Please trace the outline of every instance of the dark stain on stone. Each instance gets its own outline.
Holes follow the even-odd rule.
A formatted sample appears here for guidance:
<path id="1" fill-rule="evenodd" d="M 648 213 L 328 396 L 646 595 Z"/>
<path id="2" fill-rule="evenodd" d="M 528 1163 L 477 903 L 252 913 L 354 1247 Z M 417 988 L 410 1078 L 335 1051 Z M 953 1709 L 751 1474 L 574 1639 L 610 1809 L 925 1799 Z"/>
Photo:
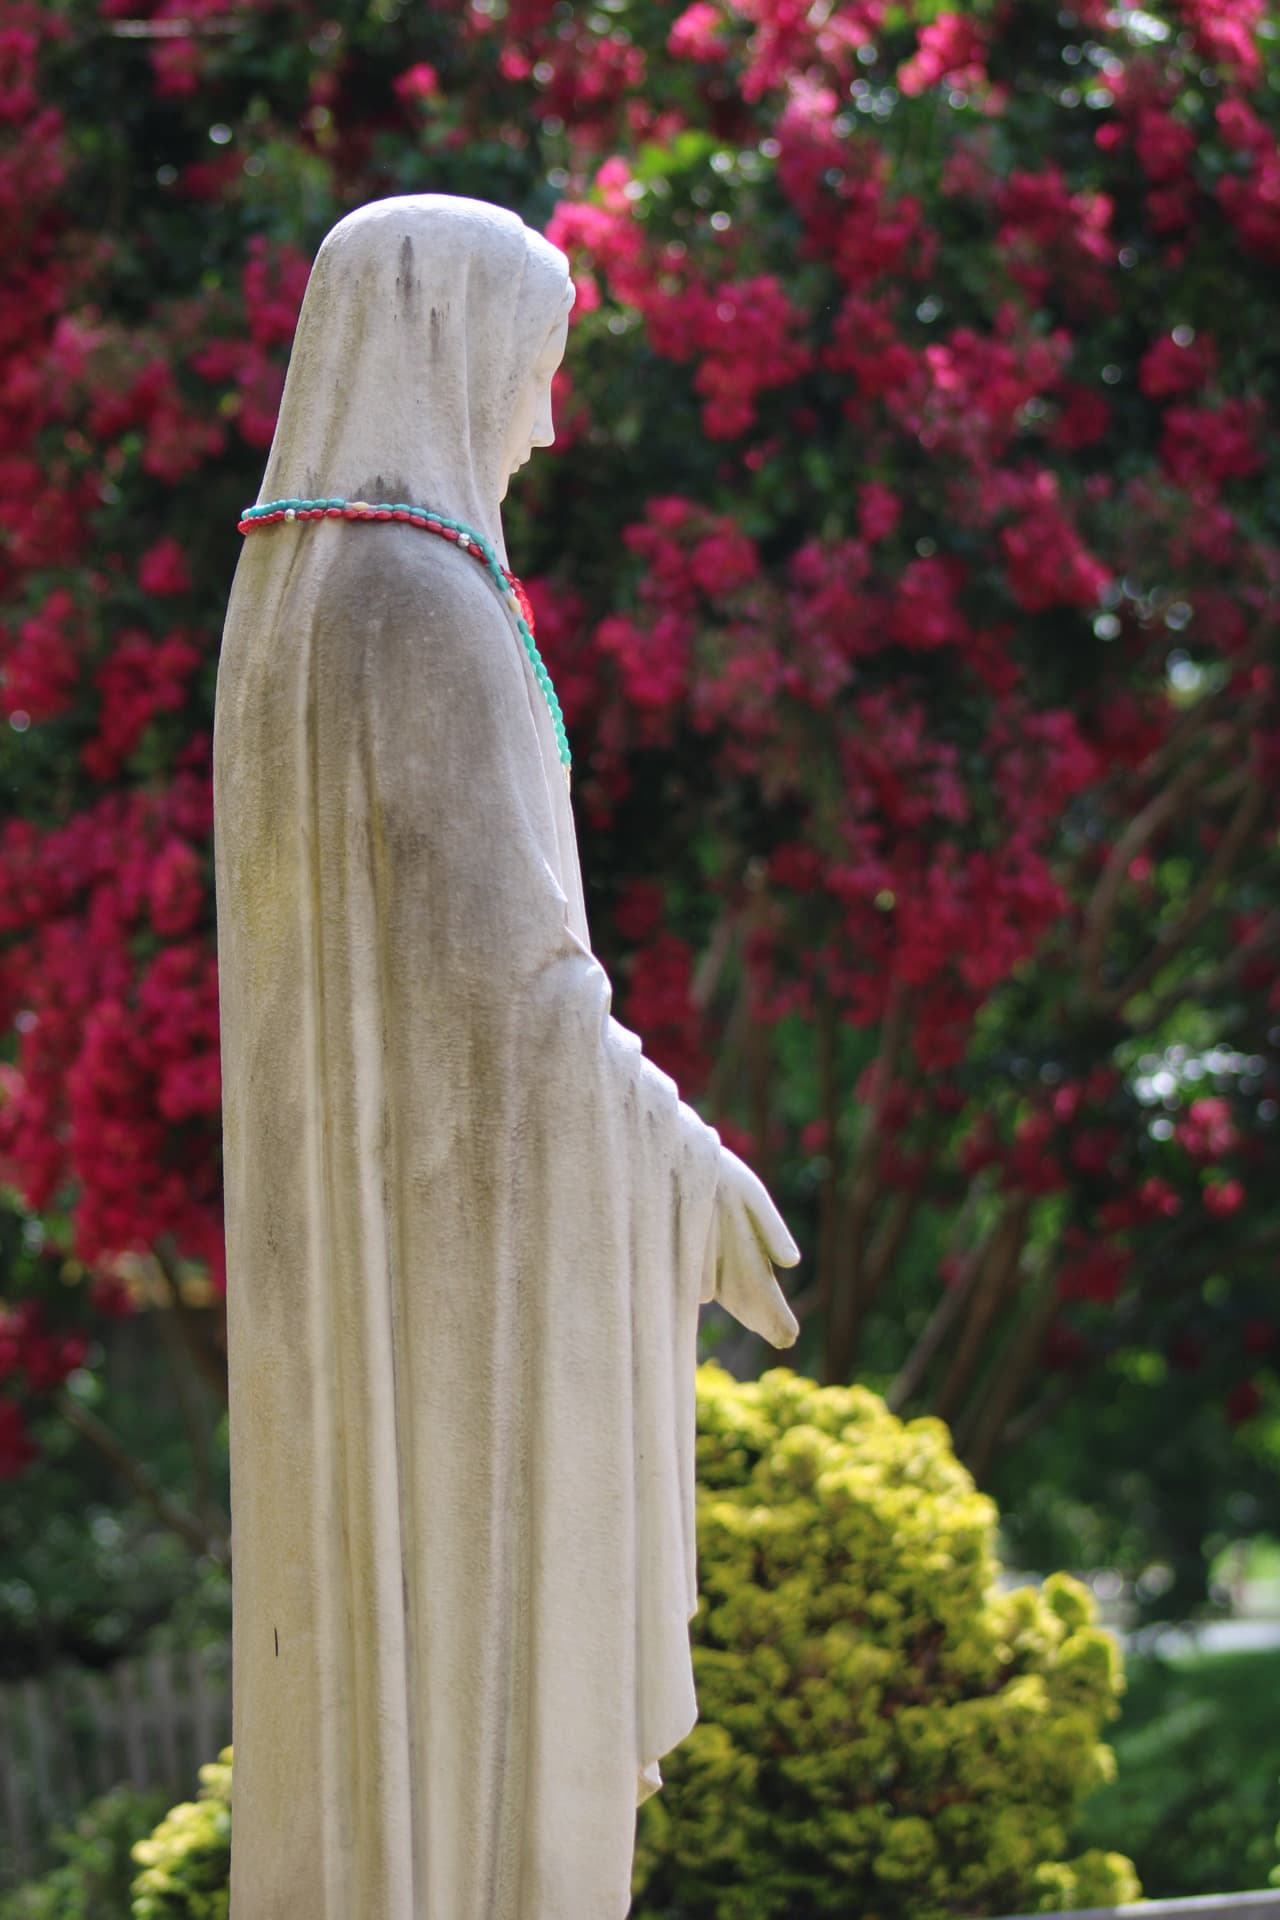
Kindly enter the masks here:
<path id="1" fill-rule="evenodd" d="M 415 263 L 412 239 L 406 233 L 401 242 L 398 257 L 397 289 L 401 296 L 402 307 L 406 317 L 412 319 L 418 292 L 415 274 Z"/>

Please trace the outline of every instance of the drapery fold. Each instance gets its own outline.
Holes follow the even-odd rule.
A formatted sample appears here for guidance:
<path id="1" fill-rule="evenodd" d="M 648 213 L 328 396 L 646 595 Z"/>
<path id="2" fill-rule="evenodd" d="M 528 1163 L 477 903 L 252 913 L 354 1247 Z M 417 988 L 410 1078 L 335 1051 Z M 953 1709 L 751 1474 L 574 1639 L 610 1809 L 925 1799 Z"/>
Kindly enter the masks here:
<path id="1" fill-rule="evenodd" d="M 231 1920 L 621 1920 L 628 1907 L 632 1811 L 696 1716 L 686 1626 L 694 1605 L 693 1379 L 699 1294 L 708 1293 L 720 1143 L 611 1015 L 609 982 L 590 950 L 569 801 L 544 700 L 496 590 L 474 563 L 439 540 L 403 525 L 322 523 L 255 533 L 242 556 L 224 638 L 215 724 L 215 829 L 223 1044 L 232 1464 L 236 1773 Z"/>

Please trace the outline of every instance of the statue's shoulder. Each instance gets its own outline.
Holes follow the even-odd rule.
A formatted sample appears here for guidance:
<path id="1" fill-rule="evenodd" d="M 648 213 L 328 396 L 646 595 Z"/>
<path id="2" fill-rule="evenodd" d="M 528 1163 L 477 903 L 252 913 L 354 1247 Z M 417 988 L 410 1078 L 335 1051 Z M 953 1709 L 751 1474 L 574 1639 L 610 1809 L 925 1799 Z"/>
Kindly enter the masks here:
<path id="1" fill-rule="evenodd" d="M 449 611 L 500 605 L 495 592 L 478 562 L 441 538 L 406 525 L 352 526 L 343 530 L 325 577 L 326 591 L 337 597 L 363 596 L 366 611 L 419 608 L 428 603 Z"/>
<path id="2" fill-rule="evenodd" d="M 409 526 L 375 526 L 349 528 L 325 576 L 324 597 L 330 616 L 345 623 L 368 622 L 446 639 L 462 625 L 505 625 L 508 619 L 496 589 L 479 564 L 442 539 Z"/>

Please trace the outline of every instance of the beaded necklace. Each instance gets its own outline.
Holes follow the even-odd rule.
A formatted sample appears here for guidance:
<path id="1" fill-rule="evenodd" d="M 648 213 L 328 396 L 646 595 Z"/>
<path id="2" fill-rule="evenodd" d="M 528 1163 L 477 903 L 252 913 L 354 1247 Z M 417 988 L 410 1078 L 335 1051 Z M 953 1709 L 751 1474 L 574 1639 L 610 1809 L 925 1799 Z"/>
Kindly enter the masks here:
<path id="1" fill-rule="evenodd" d="M 568 779 L 571 765 L 571 755 L 561 709 L 552 681 L 535 641 L 533 608 L 519 579 L 501 564 L 491 544 L 473 529 L 443 515 L 403 503 L 372 503 L 334 499 L 284 499 L 245 508 L 237 526 L 242 535 L 279 522 L 308 522 L 327 518 L 354 521 L 393 521 L 414 525 L 448 540 L 481 564 L 499 589 L 514 622 L 551 716 L 560 757 Z"/>

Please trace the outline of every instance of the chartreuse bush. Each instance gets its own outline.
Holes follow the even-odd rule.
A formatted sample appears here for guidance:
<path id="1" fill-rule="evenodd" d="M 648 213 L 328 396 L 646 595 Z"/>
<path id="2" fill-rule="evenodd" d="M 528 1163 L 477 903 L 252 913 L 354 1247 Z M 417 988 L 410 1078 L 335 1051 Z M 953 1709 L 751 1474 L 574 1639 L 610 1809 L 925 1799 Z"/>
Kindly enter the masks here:
<path id="1" fill-rule="evenodd" d="M 132 1920 L 228 1920 L 231 1822 L 231 1751 L 228 1747 L 215 1762 L 200 1768 L 201 1789 L 197 1800 L 174 1806 L 150 1837 L 137 1843 L 133 1856 L 143 1869 L 133 1884 Z"/>
<path id="2" fill-rule="evenodd" d="M 667 1765 L 667 1788 L 641 1811 L 634 1920 L 817 1920 L 826 1914 L 912 1920 L 1114 1904 L 1140 1892 L 1130 1862 L 1114 1852 L 1068 1857 L 1071 1829 L 1081 1803 L 1113 1770 L 1100 1730 L 1115 1713 L 1122 1682 L 1116 1647 L 1094 1624 L 1088 1592 L 1065 1576 L 1008 1594 L 995 1589 L 994 1509 L 956 1460 L 940 1421 L 899 1422 L 864 1388 L 823 1388 L 783 1369 L 745 1386 L 709 1366 L 698 1377 L 700 1609 L 693 1632 L 701 1722 Z M 133 1920 L 226 1920 L 230 1825 L 231 1750 L 203 1772 L 201 1799 L 176 1808 L 134 1855 L 145 1868 L 135 1884 Z"/>
<path id="3" fill-rule="evenodd" d="M 916 1919 L 1114 1904 L 1139 1892 L 1130 1862 L 1115 1853 L 1068 1858 L 1071 1828 L 1082 1802 L 1113 1770 L 1099 1732 L 1116 1711 L 1122 1683 L 1116 1647 L 1094 1624 L 1089 1594 L 1065 1576 L 1007 1594 L 996 1589 L 995 1510 L 955 1459 L 940 1421 L 900 1422 L 866 1389 L 821 1387 L 782 1369 L 743 1385 L 712 1366 L 700 1371 L 698 1462 L 701 1607 L 693 1628 L 701 1722 L 666 1766 L 667 1789 L 643 1808 L 638 1829 L 636 1920 L 814 1920 L 823 1915 Z"/>

